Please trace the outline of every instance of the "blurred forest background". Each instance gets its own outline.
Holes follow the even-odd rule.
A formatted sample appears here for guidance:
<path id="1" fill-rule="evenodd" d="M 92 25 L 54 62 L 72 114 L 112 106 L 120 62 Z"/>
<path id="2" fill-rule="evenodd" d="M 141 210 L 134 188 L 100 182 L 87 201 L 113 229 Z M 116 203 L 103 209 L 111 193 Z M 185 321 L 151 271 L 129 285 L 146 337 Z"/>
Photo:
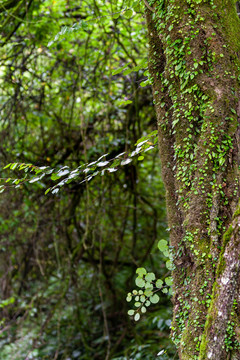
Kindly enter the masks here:
<path id="1" fill-rule="evenodd" d="M 127 314 L 129 307 L 125 295 L 135 287 L 135 270 L 142 266 L 161 277 L 169 275 L 164 256 L 157 248 L 157 241 L 168 238 L 163 185 L 161 180 L 159 156 L 156 148 L 125 166 L 119 166 L 118 171 L 97 176 L 89 182 L 81 183 L 81 177 L 62 188 L 57 194 L 44 194 L 47 188 L 54 185 L 50 178 L 33 183 L 24 182 L 18 189 L 10 187 L 0 195 L 0 239 L 1 243 L 0 262 L 0 360 L 49 359 L 53 360 L 124 359 L 178 359 L 169 337 L 169 328 L 171 320 L 171 303 L 168 295 L 162 294 L 158 304 L 150 307 L 146 315 L 135 323 Z M 137 140 L 157 129 L 147 69 L 147 38 L 143 7 L 135 1 L 65 0 L 6 0 L 0 2 L 1 29 L 0 104 L 0 152 L 1 168 L 11 162 L 30 163 L 39 166 L 61 167 L 67 166 L 73 169 L 84 163 L 94 161 L 108 152 L 107 159 L 134 149 Z M 2 169 L 1 178 L 9 177 L 9 172 Z M 19 171 L 14 169 L 14 177 L 19 178 Z M 167 354 L 157 357 L 162 348 Z"/>

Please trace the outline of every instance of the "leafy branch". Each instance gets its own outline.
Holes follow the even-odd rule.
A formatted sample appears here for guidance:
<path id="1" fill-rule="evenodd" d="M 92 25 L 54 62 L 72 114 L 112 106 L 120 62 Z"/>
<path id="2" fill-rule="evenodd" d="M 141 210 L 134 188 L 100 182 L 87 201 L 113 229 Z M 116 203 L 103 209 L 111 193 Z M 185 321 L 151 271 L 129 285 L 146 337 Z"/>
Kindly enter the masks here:
<path id="1" fill-rule="evenodd" d="M 133 317 L 135 321 L 139 320 L 142 314 L 146 313 L 148 307 L 152 304 L 156 304 L 159 302 L 160 298 L 157 292 L 161 291 L 165 294 L 172 295 L 172 276 L 167 277 L 163 280 L 161 279 L 157 279 L 153 272 L 148 273 L 145 268 L 137 268 L 136 272 L 138 275 L 135 281 L 136 285 L 141 289 L 139 290 L 135 289 L 127 294 L 127 302 L 134 300 L 134 307 L 137 309 L 131 309 L 128 311 L 128 315 Z M 171 249 L 168 245 L 168 243 L 165 239 L 161 239 L 158 243 L 158 249 L 162 252 L 166 259 L 166 266 L 169 271 L 173 270 L 173 258 Z"/>
<path id="2" fill-rule="evenodd" d="M 111 159 L 106 159 L 108 153 L 101 156 L 94 162 L 82 164 L 72 171 L 68 166 L 64 166 L 57 169 L 46 166 L 39 167 L 32 164 L 18 163 L 10 163 L 3 168 L 5 169 L 25 171 L 25 176 L 21 178 L 0 178 L 0 181 L 4 182 L 5 184 L 0 185 L 0 194 L 8 187 L 12 187 L 19 188 L 21 184 L 28 182 L 29 183 L 40 182 L 45 176 L 50 175 L 52 181 L 60 180 L 57 184 L 49 188 L 45 192 L 46 195 L 48 193 L 57 194 L 61 187 L 72 182 L 74 180 L 78 181 L 81 176 L 85 177 L 79 182 L 81 183 L 88 182 L 98 175 L 102 175 L 106 172 L 112 173 L 117 171 L 122 166 L 129 164 L 137 157 L 139 161 L 143 160 L 144 156 L 143 154 L 150 150 L 155 148 L 157 143 L 157 130 L 139 139 L 134 150 L 131 153 L 123 152 Z M 28 177 L 28 173 L 35 173 L 31 178 Z"/>
<path id="3" fill-rule="evenodd" d="M 156 304 L 159 302 L 160 298 L 157 292 L 161 290 L 165 294 L 171 294 L 172 277 L 166 277 L 164 281 L 160 279 L 156 279 L 156 275 L 152 272 L 148 273 L 145 268 L 139 268 L 135 271 L 138 275 L 135 281 L 136 285 L 142 289 L 138 290 L 134 289 L 133 291 L 128 293 L 126 299 L 128 303 L 134 300 L 134 307 L 137 309 L 131 309 L 128 311 L 128 315 L 133 316 L 135 321 L 139 320 L 142 314 L 146 313 L 148 307 L 152 304 Z"/>

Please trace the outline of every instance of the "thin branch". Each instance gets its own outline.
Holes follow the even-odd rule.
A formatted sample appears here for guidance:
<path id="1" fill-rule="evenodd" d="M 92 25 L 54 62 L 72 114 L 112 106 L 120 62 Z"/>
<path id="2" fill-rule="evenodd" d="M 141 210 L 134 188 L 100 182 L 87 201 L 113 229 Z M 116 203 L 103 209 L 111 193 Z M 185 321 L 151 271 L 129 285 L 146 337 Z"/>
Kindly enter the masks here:
<path id="1" fill-rule="evenodd" d="M 147 8 L 152 12 L 154 12 L 154 9 L 148 4 L 147 0 L 143 0 Z"/>

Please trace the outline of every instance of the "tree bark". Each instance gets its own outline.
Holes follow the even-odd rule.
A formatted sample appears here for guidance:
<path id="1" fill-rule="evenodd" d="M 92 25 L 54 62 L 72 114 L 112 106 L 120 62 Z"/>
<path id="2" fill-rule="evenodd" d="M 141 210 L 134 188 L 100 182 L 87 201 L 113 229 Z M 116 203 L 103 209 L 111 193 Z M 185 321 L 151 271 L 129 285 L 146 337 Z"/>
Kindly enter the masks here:
<path id="1" fill-rule="evenodd" d="M 233 359 L 240 359 L 240 283 L 239 279 L 240 259 L 240 197 L 239 176 L 240 154 L 240 22 L 238 18 L 235 3 L 229 0 L 204 1 L 198 0 L 157 0 L 150 3 L 151 9 L 145 7 L 149 38 L 149 69 L 152 79 L 154 100 L 159 130 L 159 143 L 163 180 L 165 184 L 170 238 L 173 253 L 174 271 L 173 299 L 174 309 L 172 328 L 172 338 L 178 349 L 180 359 L 210 359 L 214 360 Z"/>

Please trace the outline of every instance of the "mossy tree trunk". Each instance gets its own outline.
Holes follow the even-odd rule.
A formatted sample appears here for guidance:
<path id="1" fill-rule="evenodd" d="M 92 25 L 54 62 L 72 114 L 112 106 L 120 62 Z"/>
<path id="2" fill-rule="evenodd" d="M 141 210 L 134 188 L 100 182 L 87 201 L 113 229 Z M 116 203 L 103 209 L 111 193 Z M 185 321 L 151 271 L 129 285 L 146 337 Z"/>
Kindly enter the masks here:
<path id="1" fill-rule="evenodd" d="M 162 166 L 162 174 L 165 184 L 171 244 L 173 248 L 174 268 L 173 274 L 174 282 L 174 314 L 172 326 L 172 337 L 178 348 L 180 359 L 188 360 L 197 359 L 240 359 L 240 283 L 239 279 L 240 259 L 240 215 L 239 204 L 240 190 L 239 181 L 240 147 L 240 22 L 237 15 L 235 3 L 227 0 L 194 1 L 190 0 L 157 0 L 151 2 L 146 11 L 150 47 L 149 60 L 149 68 L 153 84 L 153 92 L 159 130 L 159 143 Z"/>

